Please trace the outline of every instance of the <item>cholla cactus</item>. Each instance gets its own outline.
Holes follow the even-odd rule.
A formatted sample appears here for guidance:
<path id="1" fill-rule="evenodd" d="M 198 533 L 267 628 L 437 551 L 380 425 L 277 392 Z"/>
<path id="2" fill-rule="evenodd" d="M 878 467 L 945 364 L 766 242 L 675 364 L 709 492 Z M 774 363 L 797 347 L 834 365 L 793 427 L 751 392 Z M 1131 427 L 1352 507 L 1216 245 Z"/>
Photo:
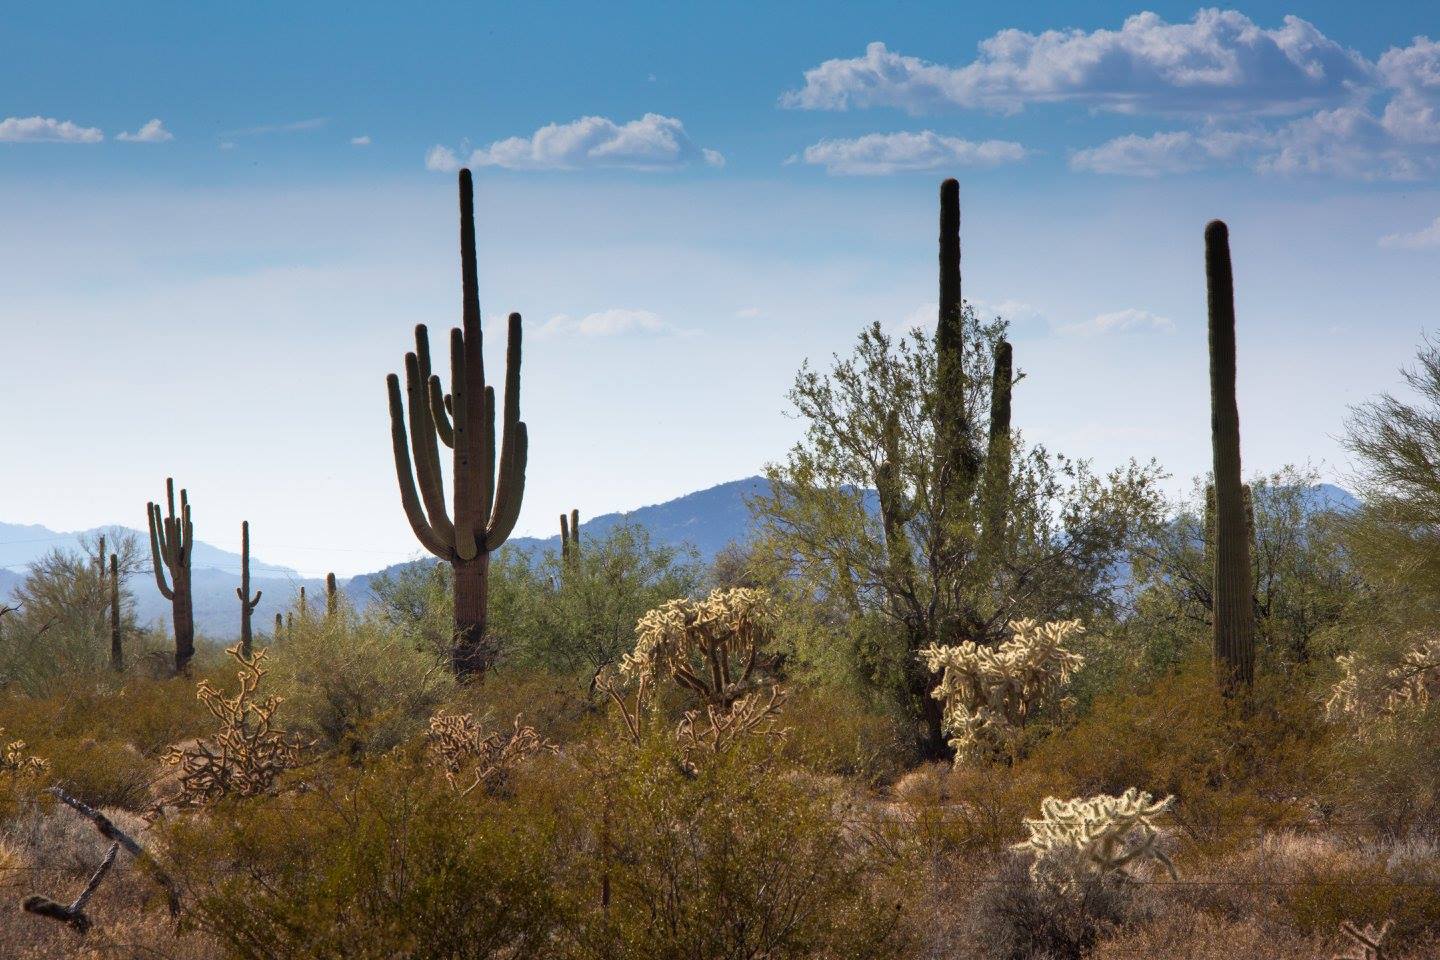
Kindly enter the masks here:
<path id="1" fill-rule="evenodd" d="M 482 725 L 469 714 L 456 715 L 439 712 L 430 719 L 427 737 L 431 758 L 443 769 L 447 782 L 463 797 L 483 784 L 488 788 L 503 780 L 520 762 L 544 750 L 557 751 L 557 746 L 539 735 L 532 727 L 522 726 L 517 715 L 509 737 L 496 732 L 486 733 Z"/>
<path id="2" fill-rule="evenodd" d="M 1440 699 L 1440 637 L 1415 642 L 1394 664 L 1380 663 L 1355 653 L 1340 655 L 1337 660 L 1343 674 L 1332 688 L 1331 695 L 1326 704 L 1327 715 L 1333 720 L 1348 719 L 1360 721 L 1393 714 L 1407 707 L 1424 708 L 1434 699 Z"/>
<path id="3" fill-rule="evenodd" d="M 23 777 L 39 777 L 49 770 L 49 761 L 36 756 L 26 756 L 27 742 L 23 740 L 16 740 L 6 743 L 0 739 L 0 772 L 10 775 L 13 780 Z M 4 729 L 0 727 L 0 735 L 4 734 Z"/>
<path id="4" fill-rule="evenodd" d="M 1152 820 L 1172 808 L 1174 797 L 1155 802 L 1149 793 L 1131 788 L 1119 797 L 1104 794 L 1067 800 L 1050 797 L 1041 802 L 1041 818 L 1024 820 L 1031 837 L 1015 848 L 1032 852 L 1036 856 L 1031 868 L 1032 878 L 1066 885 L 1085 875 L 1128 876 L 1130 865 L 1147 858 L 1159 861 L 1174 878 L 1176 873 L 1173 863 L 1157 846 L 1159 835 Z"/>
<path id="5" fill-rule="evenodd" d="M 197 685 L 197 696 L 221 724 L 216 734 L 185 747 L 173 747 L 161 758 L 166 763 L 180 768 L 180 779 L 175 793 L 160 802 L 160 806 L 205 806 L 231 795 L 246 797 L 268 792 L 280 774 L 298 764 L 303 745 L 289 733 L 275 728 L 272 719 L 283 699 L 273 694 L 257 700 L 258 685 L 268 671 L 263 665 L 267 655 L 264 649 L 247 656 L 238 644 L 225 651 L 240 664 L 238 692 L 227 699 L 205 679 Z"/>
<path id="6" fill-rule="evenodd" d="M 685 712 L 676 734 L 687 747 L 704 747 L 718 753 L 744 733 L 775 733 L 774 722 L 786 696 L 773 675 L 780 660 L 761 651 L 773 631 L 775 615 L 770 595 L 761 589 L 715 589 L 706 600 L 677 599 L 648 612 L 637 621 L 635 649 L 624 656 L 617 669 L 601 669 L 594 683 L 618 705 L 629 735 L 638 742 L 645 713 L 651 705 L 659 683 L 669 679 L 699 702 Z"/>
<path id="7" fill-rule="evenodd" d="M 940 684 L 931 694 L 944 704 L 944 730 L 951 735 L 957 762 L 982 760 L 998 752 L 1013 752 L 1024 722 L 1037 707 L 1052 697 L 1082 664 L 1085 658 L 1065 647 L 1065 642 L 1085 629 L 1078 620 L 1053 622 L 1042 625 L 1027 619 L 1009 623 L 1013 636 L 996 647 L 981 646 L 969 640 L 957 646 L 931 646 L 918 652 L 931 672 L 943 671 Z"/>

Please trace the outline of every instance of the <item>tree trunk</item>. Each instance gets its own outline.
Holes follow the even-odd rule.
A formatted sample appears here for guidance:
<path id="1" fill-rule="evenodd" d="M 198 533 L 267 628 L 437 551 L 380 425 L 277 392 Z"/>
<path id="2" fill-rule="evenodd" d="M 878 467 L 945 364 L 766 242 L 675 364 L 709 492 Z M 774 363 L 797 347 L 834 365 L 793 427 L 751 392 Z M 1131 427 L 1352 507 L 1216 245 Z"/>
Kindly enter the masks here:
<path id="1" fill-rule="evenodd" d="M 453 669 L 457 677 L 481 676 L 491 665 L 494 658 L 490 640 L 486 635 L 489 553 L 481 549 L 474 560 L 453 563 L 455 633 L 452 654 Z"/>

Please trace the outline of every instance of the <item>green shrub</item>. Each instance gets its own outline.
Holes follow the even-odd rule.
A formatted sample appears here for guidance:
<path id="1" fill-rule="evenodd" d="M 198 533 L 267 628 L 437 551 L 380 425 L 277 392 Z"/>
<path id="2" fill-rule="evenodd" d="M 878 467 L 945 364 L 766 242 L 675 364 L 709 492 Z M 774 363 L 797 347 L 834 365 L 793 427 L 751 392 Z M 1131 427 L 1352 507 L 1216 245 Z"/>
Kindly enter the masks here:
<path id="1" fill-rule="evenodd" d="M 315 789 L 279 797 L 224 804 L 213 816 L 185 818 L 169 826 L 170 858 L 180 866 L 188 894 L 188 922 L 218 939 L 233 957 L 257 960 L 388 960 L 397 956 L 453 959 L 548 956 L 560 919 L 560 881 L 550 865 L 551 823 L 531 810 L 523 815 L 479 793 L 458 798 L 432 773 L 398 756 L 358 769 L 322 770 L 306 778 Z"/>

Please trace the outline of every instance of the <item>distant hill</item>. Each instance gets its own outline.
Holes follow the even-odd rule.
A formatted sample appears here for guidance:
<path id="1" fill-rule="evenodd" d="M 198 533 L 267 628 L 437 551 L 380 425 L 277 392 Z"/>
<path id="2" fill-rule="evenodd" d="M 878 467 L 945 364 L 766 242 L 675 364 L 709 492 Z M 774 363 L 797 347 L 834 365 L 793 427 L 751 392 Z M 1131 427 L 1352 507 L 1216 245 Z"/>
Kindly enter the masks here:
<path id="1" fill-rule="evenodd" d="M 746 500 L 768 489 L 764 477 L 752 476 L 623 513 L 610 513 L 582 519 L 582 536 L 602 536 L 624 522 L 645 527 L 656 543 L 677 547 L 692 547 L 706 564 L 728 543 L 748 539 L 751 528 Z M 215 639 L 229 639 L 236 633 L 240 556 L 197 541 L 194 554 L 193 573 L 197 630 Z M 58 533 L 39 526 L 0 525 L 0 602 L 7 598 L 23 578 L 24 566 L 56 547 L 79 551 L 81 537 L 98 531 Z M 316 603 L 323 603 L 324 580 L 303 578 L 289 568 L 252 559 L 252 588 L 264 593 L 254 616 L 258 628 L 267 633 L 276 610 L 287 610 L 302 585 Z M 137 612 L 142 622 L 168 621 L 170 609 L 149 574 L 137 577 L 131 584 L 137 598 Z M 1310 490 L 1307 500 L 1311 509 L 1348 511 L 1360 504 L 1349 492 L 1329 484 L 1318 484 Z M 370 583 L 375 576 L 433 560 L 419 560 L 341 581 L 341 589 L 352 602 L 363 607 L 370 599 Z M 532 555 L 559 549 L 558 516 L 555 535 L 547 538 L 521 537 L 509 541 L 516 548 Z M 134 530 L 146 551 L 149 533 Z"/>

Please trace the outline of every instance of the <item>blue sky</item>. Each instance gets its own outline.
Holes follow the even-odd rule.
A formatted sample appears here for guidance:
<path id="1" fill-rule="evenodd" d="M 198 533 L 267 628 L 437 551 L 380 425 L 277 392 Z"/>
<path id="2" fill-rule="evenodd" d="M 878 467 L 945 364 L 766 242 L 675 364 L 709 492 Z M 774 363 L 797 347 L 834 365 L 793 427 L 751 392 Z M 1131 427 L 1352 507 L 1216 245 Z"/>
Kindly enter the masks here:
<path id="1" fill-rule="evenodd" d="M 1394 386 L 1440 301 L 1440 35 L 1424 4 L 1251 4 L 1219 11 L 1178 4 L 569 5 L 248 5 L 243 12 L 178 2 L 125 11 L 79 4 L 11 9 L 0 37 L 0 407 L 8 411 L 0 519 L 68 529 L 140 519 L 170 473 L 192 490 L 200 538 L 231 547 L 249 518 L 257 555 L 310 572 L 368 570 L 418 553 L 399 506 L 388 445 L 382 376 L 399 368 L 414 322 L 442 329 L 458 318 L 453 168 L 469 162 L 478 176 L 482 307 L 527 317 L 523 411 L 533 438 L 522 533 L 549 534 L 562 508 L 589 514 L 643 505 L 758 471 L 799 436 L 783 397 L 799 363 L 846 350 L 863 324 L 933 323 L 936 184 L 950 174 L 962 180 L 966 297 L 1013 321 L 1018 364 L 1030 374 L 1016 393 L 1016 421 L 1029 437 L 1103 465 L 1156 456 L 1182 487 L 1209 459 L 1201 229 L 1211 216 L 1229 220 L 1236 262 L 1242 428 L 1247 470 L 1308 461 L 1342 483 L 1348 466 L 1337 442 L 1347 405 Z"/>

